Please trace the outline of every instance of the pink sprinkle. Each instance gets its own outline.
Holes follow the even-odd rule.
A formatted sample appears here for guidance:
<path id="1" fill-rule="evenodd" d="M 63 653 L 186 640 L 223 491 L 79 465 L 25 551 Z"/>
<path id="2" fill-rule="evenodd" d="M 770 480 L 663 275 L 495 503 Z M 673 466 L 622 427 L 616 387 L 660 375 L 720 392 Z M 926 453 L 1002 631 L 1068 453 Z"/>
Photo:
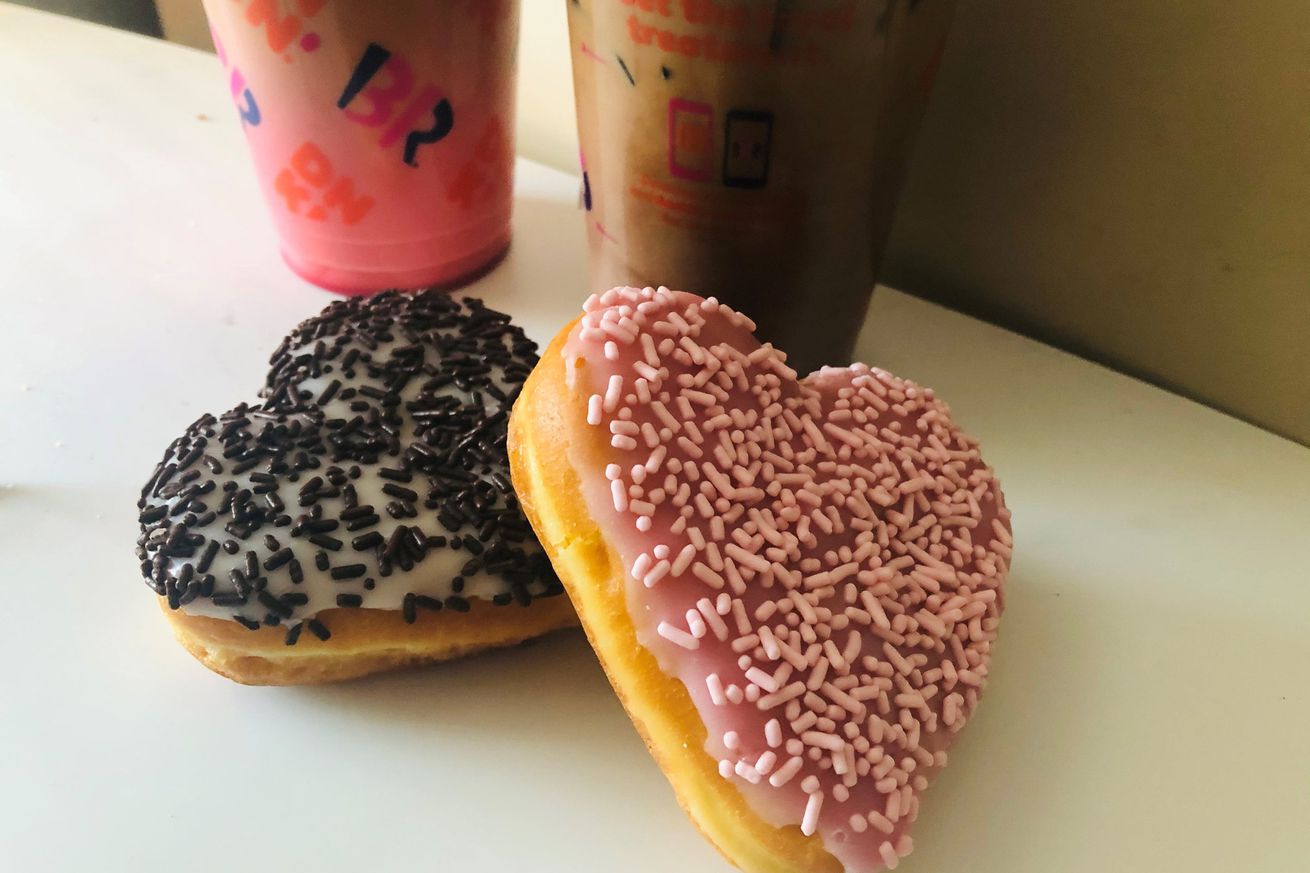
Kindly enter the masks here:
<path id="1" fill-rule="evenodd" d="M 740 653 L 749 651 L 759 644 L 760 640 L 759 636 L 755 634 L 750 634 L 746 636 L 737 638 L 730 646 L 734 652 Z"/>
<path id="2" fill-rule="evenodd" d="M 788 596 L 807 624 L 814 624 L 817 620 L 817 615 L 807 598 L 794 589 L 788 592 Z"/>
<path id="3" fill-rule="evenodd" d="M 770 784 L 776 788 L 781 787 L 789 782 L 800 770 L 804 762 L 802 758 L 798 756 L 793 756 L 787 762 L 769 777 Z"/>
<path id="4" fill-rule="evenodd" d="M 733 593 L 739 595 L 744 593 L 746 589 L 746 585 L 735 564 L 728 560 L 724 565 L 724 574 L 728 582 L 728 586 Z"/>
<path id="5" fill-rule="evenodd" d="M 895 827 L 894 823 L 885 816 L 875 810 L 871 810 L 867 813 L 866 817 L 872 826 L 883 834 L 890 834 L 894 831 Z"/>
<path id="6" fill-rule="evenodd" d="M 804 743 L 831 751 L 839 751 L 843 748 L 844 744 L 840 737 L 818 731 L 807 731 L 802 734 L 800 738 Z"/>
<path id="7" fill-rule="evenodd" d="M 611 491 L 614 508 L 618 512 L 625 512 L 628 508 L 628 500 L 626 488 L 620 480 L 616 479 L 611 481 Z"/>
<path id="8" fill-rule="evenodd" d="M 727 626 L 715 610 L 713 605 L 708 598 L 700 598 L 696 605 L 710 630 L 718 640 L 723 641 L 728 639 L 729 633 Z"/>
<path id="9" fill-rule="evenodd" d="M 611 437 L 611 445 L 615 448 L 626 451 L 630 451 L 637 448 L 637 442 L 630 436 L 621 434 L 617 434 Z"/>
<path id="10" fill-rule="evenodd" d="M 723 736 L 723 742 L 725 747 L 731 751 L 734 751 L 740 747 L 740 739 L 738 734 L 734 731 L 728 731 Z"/>
<path id="11" fill-rule="evenodd" d="M 588 403 L 587 424 L 594 426 L 598 426 L 603 422 L 602 411 L 603 398 L 597 394 L 592 394 L 589 399 Z"/>
<path id="12" fill-rule="evenodd" d="M 601 329 L 603 333 L 613 337 L 625 345 L 630 345 L 635 339 L 635 335 L 629 330 L 613 322 L 606 321 L 601 323 Z M 601 225 L 597 221 L 597 227 L 603 231 Z"/>
<path id="13" fill-rule="evenodd" d="M 817 830 L 819 815 L 823 804 L 824 794 L 816 792 L 809 794 L 801 825 L 801 830 L 804 835 L 809 836 L 813 835 Z M 883 845 L 890 846 L 890 844 L 884 843 Z"/>
<path id="14" fill-rule="evenodd" d="M 635 579 L 641 579 L 648 571 L 653 562 L 651 555 L 643 553 L 635 560 L 631 569 L 631 576 Z"/>
<path id="15" fill-rule="evenodd" d="M 645 363 L 652 367 L 656 367 L 660 366 L 660 358 L 656 351 L 654 340 L 649 333 L 641 333 L 640 340 L 643 356 Z"/>
<path id="16" fill-rule="evenodd" d="M 773 679 L 772 675 L 767 673 L 759 668 L 754 666 L 745 671 L 745 675 L 747 679 L 753 682 L 766 692 L 772 693 L 778 690 L 777 686 Z"/>
<path id="17" fill-rule="evenodd" d="M 963 697 L 957 693 L 953 693 L 944 698 L 942 721 L 948 727 L 952 727 L 958 719 L 959 709 L 960 705 L 963 701 Z"/>
<path id="18" fill-rule="evenodd" d="M 851 631 L 848 636 L 847 642 L 842 652 L 842 659 L 848 663 L 853 663 L 858 656 L 862 646 L 862 636 L 856 631 Z"/>
<path id="19" fill-rule="evenodd" d="M 686 610 L 685 616 L 690 634 L 698 639 L 705 637 L 707 631 L 706 624 L 698 611 L 694 609 Z"/>
<path id="20" fill-rule="evenodd" d="M 688 650 L 694 650 L 699 648 L 699 640 L 682 630 L 662 620 L 657 627 L 658 634 L 676 645 Z"/>
<path id="21" fill-rule="evenodd" d="M 727 702 L 721 680 L 717 673 L 710 673 L 706 678 L 707 689 L 710 695 L 711 701 L 716 705 L 723 705 Z"/>
<path id="22" fill-rule="evenodd" d="M 750 633 L 752 626 L 746 615 L 744 607 L 740 599 L 734 599 L 731 602 L 731 610 L 739 634 L 745 634 Z"/>
<path id="23" fill-rule="evenodd" d="M 941 637 L 945 635 L 947 631 L 946 625 L 936 616 L 927 610 L 920 610 L 914 616 L 920 627 L 927 630 L 935 637 Z"/>
<path id="24" fill-rule="evenodd" d="M 633 364 L 633 369 L 642 377 L 652 383 L 660 381 L 660 373 L 653 367 L 643 361 L 638 361 Z"/>
<path id="25" fill-rule="evenodd" d="M 767 572 L 771 569 L 768 561 L 756 554 L 748 552 L 733 543 L 729 543 L 724 548 L 724 552 L 735 559 L 740 564 L 750 567 L 758 572 Z"/>
<path id="26" fill-rule="evenodd" d="M 776 748 L 781 745 L 783 739 L 780 722 L 775 718 L 769 720 L 765 726 L 765 735 L 768 745 L 772 748 Z"/>
<path id="27" fill-rule="evenodd" d="M 607 385 L 607 389 L 603 399 L 603 409 L 606 414 L 612 414 L 616 409 L 621 396 L 623 380 L 621 375 L 614 374 L 609 377 Z"/>
<path id="28" fill-rule="evenodd" d="M 794 682 L 777 692 L 760 698 L 757 705 L 760 710 L 769 710 L 801 696 L 806 690 L 804 682 Z"/>
<path id="29" fill-rule="evenodd" d="M 642 577 L 643 585 L 647 588 L 652 588 L 669 573 L 671 566 L 667 559 L 663 559 L 658 561 L 652 569 Z"/>
<path id="30" fill-rule="evenodd" d="M 878 847 L 879 854 L 887 869 L 894 870 L 898 866 L 899 858 L 895 850 L 890 842 L 884 841 Z"/>
<path id="31" fill-rule="evenodd" d="M 615 361 L 619 359 L 619 350 L 617 345 L 614 341 L 610 340 L 605 342 L 604 347 L 604 355 L 608 360 Z"/>
<path id="32" fill-rule="evenodd" d="M 900 792 L 894 792 L 888 796 L 885 809 L 886 818 L 891 822 L 895 822 L 899 820 L 902 812 L 901 796 Z"/>
<path id="33" fill-rule="evenodd" d="M 692 567 L 692 573 L 703 582 L 713 588 L 718 589 L 722 589 L 725 583 L 722 577 L 703 563 L 697 561 Z"/>
<path id="34" fill-rule="evenodd" d="M 739 760 L 736 764 L 734 769 L 737 775 L 749 782 L 753 784 L 761 782 L 762 776 L 752 765 L 747 762 Z"/>
<path id="35" fill-rule="evenodd" d="M 667 447 L 663 445 L 659 445 L 650 454 L 644 466 L 648 473 L 653 474 L 659 471 L 667 454 Z"/>

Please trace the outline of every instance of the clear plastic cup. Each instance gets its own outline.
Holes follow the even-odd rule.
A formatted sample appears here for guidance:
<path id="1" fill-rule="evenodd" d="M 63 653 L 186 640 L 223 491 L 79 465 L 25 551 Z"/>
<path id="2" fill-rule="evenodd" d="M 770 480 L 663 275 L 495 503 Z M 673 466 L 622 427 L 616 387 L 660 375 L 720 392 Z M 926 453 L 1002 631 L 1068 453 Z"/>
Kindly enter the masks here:
<path id="1" fill-rule="evenodd" d="M 454 284 L 474 276 L 495 262 L 509 246 L 513 163 L 513 109 L 519 5 L 513 0 L 203 0 L 215 42 L 250 147 L 259 181 L 277 230 L 284 259 L 297 274 L 320 287 L 344 293 Z"/>
<path id="2" fill-rule="evenodd" d="M 817 365 L 847 363 L 864 319 L 907 162 L 953 15 L 955 0 L 595 0 L 570 3 L 568 8 L 593 291 L 617 285 L 666 285 L 717 297 L 747 312 L 758 323 L 760 336 L 780 346 L 802 373 Z"/>

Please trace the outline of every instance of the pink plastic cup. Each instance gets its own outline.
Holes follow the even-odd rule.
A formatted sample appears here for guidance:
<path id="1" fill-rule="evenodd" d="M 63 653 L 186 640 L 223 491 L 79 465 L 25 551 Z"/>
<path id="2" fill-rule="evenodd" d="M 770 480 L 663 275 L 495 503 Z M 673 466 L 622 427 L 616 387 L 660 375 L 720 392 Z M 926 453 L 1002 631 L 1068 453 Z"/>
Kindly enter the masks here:
<path id="1" fill-rule="evenodd" d="M 259 181 L 279 234 L 283 258 L 298 275 L 321 287 L 346 294 L 456 283 L 478 274 L 498 259 L 509 246 L 512 197 L 515 48 L 519 24 L 518 0 L 203 0 L 215 42 L 252 154 Z"/>

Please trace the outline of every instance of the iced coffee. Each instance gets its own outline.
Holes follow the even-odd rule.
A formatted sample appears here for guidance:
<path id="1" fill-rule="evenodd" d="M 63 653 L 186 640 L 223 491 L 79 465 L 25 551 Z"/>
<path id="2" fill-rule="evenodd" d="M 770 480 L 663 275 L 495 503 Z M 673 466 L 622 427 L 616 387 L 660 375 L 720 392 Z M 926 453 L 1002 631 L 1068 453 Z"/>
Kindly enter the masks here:
<path id="1" fill-rule="evenodd" d="M 620 284 L 662 284 L 716 296 L 756 316 L 761 335 L 784 349 L 801 372 L 822 363 L 846 363 L 865 314 L 913 138 L 939 62 L 955 4 L 948 0 L 568 0 L 593 291 Z"/>

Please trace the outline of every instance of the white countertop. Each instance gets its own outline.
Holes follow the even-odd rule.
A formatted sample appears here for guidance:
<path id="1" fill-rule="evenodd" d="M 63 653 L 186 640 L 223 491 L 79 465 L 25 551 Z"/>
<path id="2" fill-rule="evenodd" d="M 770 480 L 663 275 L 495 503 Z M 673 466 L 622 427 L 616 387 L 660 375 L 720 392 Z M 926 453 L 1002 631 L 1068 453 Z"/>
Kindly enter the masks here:
<path id="1" fill-rule="evenodd" d="M 13 871 L 310 870 L 717 871 L 726 867 L 682 815 L 577 632 L 455 664 L 319 689 L 243 688 L 209 673 L 174 644 L 133 559 L 137 491 L 166 444 L 199 414 L 252 398 L 279 338 L 332 299 L 296 279 L 280 264 L 217 61 L 208 55 L 0 4 L 0 409 L 0 664 L 0 868 Z M 1310 451 L 1211 410 L 979 322 L 882 288 L 860 347 L 868 360 L 935 387 L 982 442 L 1015 512 L 1016 561 L 990 691 L 945 774 L 927 796 L 908 873 L 1104 873 L 1108 871 L 1295 871 L 1310 857 L 1310 627 Z M 543 340 L 576 311 L 586 292 L 575 178 L 521 161 L 514 250 L 475 290 Z"/>

